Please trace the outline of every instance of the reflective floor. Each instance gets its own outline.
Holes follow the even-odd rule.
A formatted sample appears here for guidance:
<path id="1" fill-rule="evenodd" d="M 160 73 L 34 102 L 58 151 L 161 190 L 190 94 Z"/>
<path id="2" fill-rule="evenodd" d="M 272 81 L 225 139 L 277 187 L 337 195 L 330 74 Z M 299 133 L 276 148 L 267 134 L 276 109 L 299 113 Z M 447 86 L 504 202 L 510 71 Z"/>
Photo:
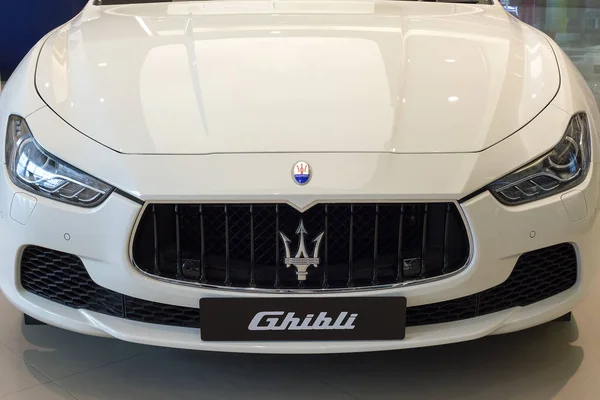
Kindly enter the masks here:
<path id="1" fill-rule="evenodd" d="M 590 295 L 574 312 L 574 321 L 567 323 L 552 323 L 523 332 L 441 347 L 394 352 L 351 355 L 316 356 L 267 356 L 205 353 L 162 349 L 79 335 L 46 326 L 22 327 L 22 316 L 0 296 L 0 398 L 15 400 L 93 399 L 98 400 L 143 399 L 242 399 L 255 398 L 278 399 L 422 399 L 600 399 L 600 314 L 597 306 L 600 302 L 600 280 Z M 562 0 L 547 6 L 535 6 L 512 2 L 508 4 L 512 13 L 546 31 L 560 43 L 581 70 L 600 101 L 600 2 L 578 2 L 579 7 L 560 5 L 575 3 Z"/>

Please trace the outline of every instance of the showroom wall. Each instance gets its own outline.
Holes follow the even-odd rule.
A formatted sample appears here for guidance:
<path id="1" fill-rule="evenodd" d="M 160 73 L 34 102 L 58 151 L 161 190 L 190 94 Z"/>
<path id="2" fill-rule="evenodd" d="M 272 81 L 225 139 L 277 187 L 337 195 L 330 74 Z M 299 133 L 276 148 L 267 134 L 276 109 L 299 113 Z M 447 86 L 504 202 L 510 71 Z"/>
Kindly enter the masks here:
<path id="1" fill-rule="evenodd" d="M 3 8 L 0 12 L 0 74 L 5 81 L 24 56 L 35 43 L 49 31 L 70 19 L 80 11 L 88 0 L 0 0 Z"/>

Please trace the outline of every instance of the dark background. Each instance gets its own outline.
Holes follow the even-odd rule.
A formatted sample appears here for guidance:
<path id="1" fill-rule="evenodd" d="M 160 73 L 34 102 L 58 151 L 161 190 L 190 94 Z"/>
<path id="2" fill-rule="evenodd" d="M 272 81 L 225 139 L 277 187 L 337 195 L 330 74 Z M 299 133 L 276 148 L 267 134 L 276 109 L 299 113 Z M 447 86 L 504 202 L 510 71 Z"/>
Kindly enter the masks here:
<path id="1" fill-rule="evenodd" d="M 0 0 L 1 5 L 0 20 L 0 74 L 5 81 L 21 60 L 35 43 L 49 31 L 67 21 L 79 12 L 88 0 Z"/>

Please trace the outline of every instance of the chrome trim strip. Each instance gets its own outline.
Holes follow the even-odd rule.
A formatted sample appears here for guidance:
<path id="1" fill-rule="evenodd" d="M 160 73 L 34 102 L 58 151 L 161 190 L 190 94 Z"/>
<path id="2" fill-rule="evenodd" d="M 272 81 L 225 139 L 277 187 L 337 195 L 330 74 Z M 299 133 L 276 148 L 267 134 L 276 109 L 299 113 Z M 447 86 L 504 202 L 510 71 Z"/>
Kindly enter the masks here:
<path id="1" fill-rule="evenodd" d="M 473 260 L 474 250 L 474 243 L 471 228 L 462 208 L 457 200 L 422 200 L 418 201 L 412 200 L 403 201 L 399 200 L 385 201 L 350 200 L 346 201 L 318 201 L 311 203 L 311 207 L 317 204 L 326 203 L 363 203 L 384 204 L 397 203 L 401 204 L 416 203 L 450 203 L 455 204 L 464 224 L 469 244 L 469 255 L 464 265 L 455 271 L 447 274 L 430 278 L 370 287 L 338 288 L 330 289 L 276 289 L 229 287 L 177 280 L 154 275 L 143 270 L 137 266 L 133 258 L 133 243 L 138 226 L 147 207 L 152 204 L 223 204 L 223 201 L 146 201 L 138 214 L 130 236 L 129 247 L 129 259 L 131 264 L 138 272 L 147 277 L 171 284 L 208 289 L 225 292 L 245 293 L 284 294 L 314 294 L 372 292 L 389 289 L 425 284 L 453 277 L 465 271 L 470 265 Z M 239 200 L 237 201 L 227 201 L 228 204 L 288 204 L 295 208 L 290 202 L 278 201 L 266 201 L 262 202 Z"/>

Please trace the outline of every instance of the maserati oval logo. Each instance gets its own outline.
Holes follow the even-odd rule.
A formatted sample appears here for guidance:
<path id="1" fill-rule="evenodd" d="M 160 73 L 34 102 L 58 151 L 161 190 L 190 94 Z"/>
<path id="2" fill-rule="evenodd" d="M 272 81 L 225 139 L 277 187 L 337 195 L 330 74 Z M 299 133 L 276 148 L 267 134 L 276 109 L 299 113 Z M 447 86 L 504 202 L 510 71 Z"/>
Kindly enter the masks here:
<path id="1" fill-rule="evenodd" d="M 319 264 L 319 247 L 324 235 L 324 231 L 313 240 L 314 248 L 312 256 L 307 251 L 305 243 L 305 237 L 308 233 L 305 228 L 302 219 L 295 233 L 300 236 L 299 237 L 298 249 L 295 256 L 291 257 L 290 245 L 291 241 L 283 232 L 279 232 L 285 247 L 285 261 L 286 267 L 294 266 L 297 270 L 298 281 L 305 281 L 308 274 L 307 269 L 311 266 L 317 267 Z"/>
<path id="2" fill-rule="evenodd" d="M 309 164 L 303 161 L 299 161 L 294 165 L 292 173 L 294 181 L 299 185 L 306 185 L 310 181 L 311 177 L 311 169 Z"/>

